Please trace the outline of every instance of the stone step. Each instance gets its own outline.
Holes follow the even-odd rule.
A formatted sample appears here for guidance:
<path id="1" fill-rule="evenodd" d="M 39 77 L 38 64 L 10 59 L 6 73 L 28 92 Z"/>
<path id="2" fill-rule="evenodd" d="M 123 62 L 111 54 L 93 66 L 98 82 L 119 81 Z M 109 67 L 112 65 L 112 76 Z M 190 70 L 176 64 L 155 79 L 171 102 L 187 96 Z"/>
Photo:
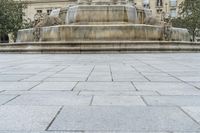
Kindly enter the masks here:
<path id="1" fill-rule="evenodd" d="M 153 51 L 162 52 L 187 52 L 196 51 L 196 52 L 200 51 L 200 43 L 196 42 L 190 42 L 160 41 L 86 41 L 82 42 L 78 41 L 68 41 L 66 42 L 30 42 L 2 44 L 0 44 L 0 52 L 6 52 L 27 53 L 102 53 L 110 53 L 114 52 L 115 53 L 121 53 L 142 52 L 149 52 Z"/>

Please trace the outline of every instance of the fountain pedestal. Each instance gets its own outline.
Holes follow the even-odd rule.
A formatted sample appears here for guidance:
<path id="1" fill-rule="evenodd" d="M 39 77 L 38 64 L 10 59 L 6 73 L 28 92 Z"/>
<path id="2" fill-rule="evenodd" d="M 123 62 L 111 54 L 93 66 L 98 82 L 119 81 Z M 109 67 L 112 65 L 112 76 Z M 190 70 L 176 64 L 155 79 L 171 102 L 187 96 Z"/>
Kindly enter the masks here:
<path id="1" fill-rule="evenodd" d="M 67 10 L 65 21 L 65 25 L 60 25 L 43 27 L 39 27 L 40 32 L 39 33 L 39 42 L 52 42 L 83 41 L 91 41 L 95 42 L 96 41 L 158 41 L 163 40 L 164 32 L 164 27 L 160 25 L 150 25 L 144 24 L 144 19 L 151 17 L 149 14 L 149 10 L 139 9 L 134 5 L 134 1 L 118 0 L 78 0 L 78 5 L 70 6 Z M 189 41 L 190 37 L 188 31 L 185 29 L 175 28 L 170 28 L 171 41 Z M 17 40 L 17 42 L 34 42 L 34 28 L 30 29 L 19 30 Z"/>

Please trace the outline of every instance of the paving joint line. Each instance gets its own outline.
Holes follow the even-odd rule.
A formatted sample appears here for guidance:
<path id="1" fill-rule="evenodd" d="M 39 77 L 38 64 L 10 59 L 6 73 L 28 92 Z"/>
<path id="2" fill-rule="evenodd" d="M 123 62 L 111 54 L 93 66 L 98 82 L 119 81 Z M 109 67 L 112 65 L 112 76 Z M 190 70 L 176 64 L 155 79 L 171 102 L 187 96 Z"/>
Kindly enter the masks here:
<path id="1" fill-rule="evenodd" d="M 160 96 L 164 96 L 162 95 L 156 90 L 157 91 L 153 91 L 155 92 Z"/>
<path id="2" fill-rule="evenodd" d="M 78 81 L 71 90 L 71 91 L 75 91 L 74 90 L 79 83 L 79 81 Z"/>
<path id="3" fill-rule="evenodd" d="M 30 75 L 24 78 L 17 80 L 17 82 L 20 82 L 31 77 L 35 75 L 36 74 L 30 74 Z M 22 74 L 18 74 L 16 75 L 20 75 Z M 24 75 L 26 75 L 25 73 Z"/>
<path id="4" fill-rule="evenodd" d="M 200 126 L 200 123 L 187 113 L 184 109 L 179 106 L 178 107 L 179 109 L 190 118 L 196 123 Z"/>
<path id="5" fill-rule="evenodd" d="M 2 104 L 3 105 L 4 105 L 12 101 L 21 95 L 18 95 L 13 98 L 9 100 Z"/>
<path id="6" fill-rule="evenodd" d="M 132 68 L 145 78 L 147 81 L 151 82 L 151 80 L 147 78 L 144 74 L 141 74 L 143 73 L 139 71 L 132 65 L 130 65 L 131 67 Z"/>
<path id="7" fill-rule="evenodd" d="M 80 96 L 81 90 L 77 93 L 77 96 Z"/>
<path id="8" fill-rule="evenodd" d="M 88 80 L 95 68 L 95 64 L 89 74 L 85 80 L 86 83 Z"/>
<path id="9" fill-rule="evenodd" d="M 26 91 L 30 91 L 34 88 L 42 83 L 43 82 L 39 82 L 39 83 L 35 85 Z"/>
<path id="10" fill-rule="evenodd" d="M 7 90 L 2 90 L 1 89 L 0 94 L 6 91 Z"/>
<path id="11" fill-rule="evenodd" d="M 195 89 L 200 90 L 200 88 L 196 86 L 185 81 L 182 81 L 185 83 L 190 86 L 194 87 Z"/>
<path id="12" fill-rule="evenodd" d="M 55 120 L 60 113 L 64 107 L 65 106 L 61 106 L 60 108 L 54 117 L 49 124 L 45 130 L 45 131 L 49 131 L 48 130 Z"/>
<path id="13" fill-rule="evenodd" d="M 94 95 L 93 94 L 89 105 L 89 106 L 93 106 L 92 105 L 94 99 Z"/>
<path id="14" fill-rule="evenodd" d="M 137 91 L 139 91 L 135 85 L 134 85 L 133 81 L 130 81 L 132 85 L 135 89 Z"/>
<path id="15" fill-rule="evenodd" d="M 159 71 L 168 75 L 184 83 L 186 82 L 182 80 L 173 75 L 169 73 L 159 69 L 155 67 L 150 64 L 146 63 L 142 61 L 141 62 L 153 68 L 158 70 Z M 139 61 L 140 61 L 140 60 L 139 59 Z"/>
<path id="16" fill-rule="evenodd" d="M 57 71 L 52 74 L 51 74 L 42 80 L 41 82 L 45 82 L 45 80 L 49 78 L 53 75 L 57 74 L 58 73 L 71 66 L 72 65 L 68 65 L 66 68 L 62 68 L 62 69 Z"/>
<path id="17" fill-rule="evenodd" d="M 147 106 L 152 106 L 148 104 L 146 100 L 145 100 L 143 96 L 139 96 L 143 101 L 146 105 Z"/>
<path id="18" fill-rule="evenodd" d="M 112 68 L 111 70 L 111 65 L 109 63 L 110 74 L 112 83 L 114 81 L 113 77 Z"/>

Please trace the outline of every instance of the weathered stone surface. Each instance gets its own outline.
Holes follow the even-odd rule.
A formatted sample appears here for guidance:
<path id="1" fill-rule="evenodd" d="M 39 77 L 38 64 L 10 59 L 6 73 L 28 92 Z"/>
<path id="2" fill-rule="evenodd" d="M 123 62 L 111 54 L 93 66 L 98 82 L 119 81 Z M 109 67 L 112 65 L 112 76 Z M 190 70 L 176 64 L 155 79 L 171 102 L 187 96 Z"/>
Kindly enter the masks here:
<path id="1" fill-rule="evenodd" d="M 185 83 L 179 82 L 134 82 L 135 87 L 139 90 L 147 90 L 162 91 L 171 91 L 178 90 L 182 91 L 187 90 L 185 91 L 189 90 L 194 91 L 197 89 Z"/>
<path id="2" fill-rule="evenodd" d="M 122 106 L 116 107 L 111 107 L 105 106 L 103 107 L 65 107 L 58 116 L 55 121 L 49 129 L 50 130 L 62 130 L 60 131 L 67 130 L 90 130 L 119 131 L 140 131 L 144 132 L 159 131 L 200 131 L 200 126 L 191 119 L 187 117 L 187 115 L 177 108 L 165 107 L 126 107 Z"/>
<path id="3" fill-rule="evenodd" d="M 156 106 L 160 105 L 161 106 L 200 106 L 200 96 L 144 96 L 144 98 L 148 105 L 152 105 Z"/>
<path id="4" fill-rule="evenodd" d="M 56 106 L 54 105 L 89 105 L 91 101 L 92 96 L 76 96 L 68 94 L 45 94 L 41 95 L 35 94 L 29 94 L 25 95 L 22 95 L 16 99 L 8 103 L 10 105 L 34 105 L 39 106 L 52 105 Z"/>
<path id="5" fill-rule="evenodd" d="M 200 123 L 200 107 L 192 106 L 188 106 L 186 107 L 182 107 L 183 110 L 188 114 L 195 120 L 199 123 Z"/>
<path id="6" fill-rule="evenodd" d="M 146 105 L 141 98 L 142 97 L 136 96 L 94 96 L 93 100 L 92 105 L 118 105 L 125 106 L 136 105 L 140 105 L 144 106 Z"/>
<path id="7" fill-rule="evenodd" d="M 40 83 L 38 82 L 19 82 L 13 81 L 15 82 L 0 82 L 0 90 L 28 90 L 32 88 L 38 84 Z M 15 78 L 15 76 L 12 77 Z"/>
<path id="8" fill-rule="evenodd" d="M 0 59 L 0 103 L 5 104 L 0 106 L 0 133 L 69 133 L 73 132 L 84 133 L 170 133 L 200 133 L 199 110 L 199 89 L 200 85 L 195 78 L 185 81 L 164 81 L 161 77 L 173 77 L 179 79 L 179 77 L 197 77 L 200 75 L 199 67 L 200 65 L 200 55 L 196 53 L 163 54 L 159 53 L 155 54 L 83 54 L 79 55 L 75 54 L 25 54 L 1 54 Z M 159 81 L 150 81 L 151 77 L 156 77 Z M 49 131 L 44 131 L 52 121 Z M 63 106 L 63 110 L 57 113 L 61 106 Z M 127 80 L 125 81 L 115 82 L 115 80 Z M 66 82 L 66 80 L 70 80 L 75 82 Z M 51 79 L 51 82 L 45 81 Z M 142 97 L 144 101 L 140 101 Z M 131 82 L 133 80 L 139 80 Z M 78 84 L 74 87 L 77 82 Z"/>
<path id="9" fill-rule="evenodd" d="M 45 106 L 9 106 L 5 105 L 7 106 L 0 106 L 0 130 L 17 131 L 34 131 L 41 130 L 39 131 L 45 130 L 50 123 L 50 122 L 54 117 L 60 108 L 61 107 Z"/>
<path id="10" fill-rule="evenodd" d="M 102 90 L 106 91 L 113 90 L 135 90 L 134 86 L 129 82 L 80 82 L 75 88 L 74 90 Z"/>
<path id="11" fill-rule="evenodd" d="M 72 90 L 73 88 L 76 84 L 76 82 L 44 82 L 40 84 L 32 89 L 33 90 L 61 90 L 59 91 L 68 90 Z"/>
<path id="12" fill-rule="evenodd" d="M 1 74 L 0 77 L 0 82 L 10 82 L 8 81 L 16 82 L 22 80 L 31 76 L 32 75 L 18 75 L 14 74 L 10 75 L 12 74 L 6 75 Z"/>
<path id="13" fill-rule="evenodd" d="M 124 90 L 119 91 L 115 90 L 111 91 L 94 91 L 90 90 L 92 91 L 80 91 L 79 95 L 92 96 L 90 95 L 99 96 L 136 96 L 151 95 L 160 95 L 154 91 L 130 91 L 132 90 L 128 91 L 124 91 Z"/>
<path id="14" fill-rule="evenodd" d="M 8 102 L 17 96 L 18 95 L 4 95 L 0 94 L 0 105 L 4 104 Z"/>

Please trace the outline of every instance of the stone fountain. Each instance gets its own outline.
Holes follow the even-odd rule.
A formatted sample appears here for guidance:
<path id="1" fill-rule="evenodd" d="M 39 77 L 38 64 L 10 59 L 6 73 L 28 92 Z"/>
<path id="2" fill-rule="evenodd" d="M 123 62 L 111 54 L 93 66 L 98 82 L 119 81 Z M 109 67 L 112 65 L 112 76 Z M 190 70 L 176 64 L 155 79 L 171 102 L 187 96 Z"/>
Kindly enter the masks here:
<path id="1" fill-rule="evenodd" d="M 47 25 L 43 25 L 37 26 L 35 28 L 19 30 L 17 40 L 17 42 L 55 42 L 78 41 L 82 42 L 87 41 L 137 41 L 160 41 L 164 40 L 171 41 L 189 41 L 190 37 L 188 32 L 186 29 L 176 28 L 168 26 L 164 23 L 157 21 L 152 17 L 151 10 L 147 9 L 140 9 L 135 6 L 134 1 L 118 0 L 78 0 L 77 4 L 69 6 L 64 9 L 57 9 L 51 13 L 50 18 L 57 17 L 61 19 L 63 23 L 52 23 Z M 37 39 L 35 38 L 36 30 L 38 35 Z M 51 19 L 46 19 L 47 21 Z"/>

